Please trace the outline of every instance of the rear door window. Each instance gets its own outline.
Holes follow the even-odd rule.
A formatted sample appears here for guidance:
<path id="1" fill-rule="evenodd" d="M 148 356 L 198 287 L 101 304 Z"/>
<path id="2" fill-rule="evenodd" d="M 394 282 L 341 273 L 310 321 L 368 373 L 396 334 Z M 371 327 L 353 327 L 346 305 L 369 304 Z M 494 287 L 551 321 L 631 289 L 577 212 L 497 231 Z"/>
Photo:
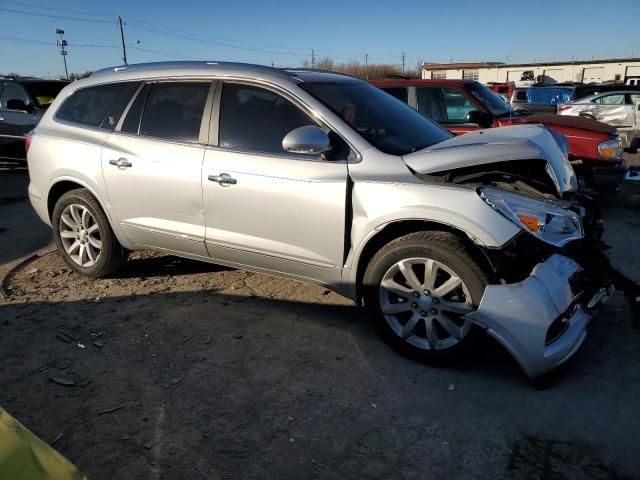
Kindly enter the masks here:
<path id="1" fill-rule="evenodd" d="M 111 84 L 101 85 L 79 89 L 66 99 L 56 113 L 55 119 L 84 126 L 95 127 L 100 127 L 111 107 L 121 93 L 127 89 L 129 83 L 113 83 Z"/>
<path id="2" fill-rule="evenodd" d="M 164 82 L 153 85 L 147 99 L 140 125 L 140 135 L 183 142 L 198 142 L 200 129 L 206 102 L 211 85 L 211 82 Z"/>

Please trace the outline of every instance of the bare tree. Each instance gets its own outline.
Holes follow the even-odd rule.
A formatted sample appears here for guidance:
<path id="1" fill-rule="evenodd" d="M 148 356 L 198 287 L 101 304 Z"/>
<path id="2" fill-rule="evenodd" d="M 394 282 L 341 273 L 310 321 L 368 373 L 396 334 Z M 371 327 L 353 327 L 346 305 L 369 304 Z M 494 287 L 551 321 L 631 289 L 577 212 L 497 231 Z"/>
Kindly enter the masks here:
<path id="1" fill-rule="evenodd" d="M 402 70 L 400 65 L 369 63 L 367 66 L 364 62 L 354 61 L 343 63 L 337 63 L 329 57 L 325 57 L 315 61 L 315 68 L 318 69 L 334 71 L 348 74 L 366 80 L 382 80 L 387 79 L 393 76 L 402 76 Z M 414 70 L 405 71 L 405 76 L 412 78 L 421 78 L 420 66 Z M 306 59 L 303 63 L 303 68 L 311 68 L 310 62 Z"/>

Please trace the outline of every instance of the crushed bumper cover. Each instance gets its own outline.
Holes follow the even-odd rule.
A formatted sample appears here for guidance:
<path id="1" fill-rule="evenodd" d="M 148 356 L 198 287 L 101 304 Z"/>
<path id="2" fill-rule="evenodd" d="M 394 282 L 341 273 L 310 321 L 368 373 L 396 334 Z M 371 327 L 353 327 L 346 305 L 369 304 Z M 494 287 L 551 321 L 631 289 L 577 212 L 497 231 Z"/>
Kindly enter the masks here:
<path id="1" fill-rule="evenodd" d="M 560 254 L 554 254 L 543 262 L 536 265 L 528 278 L 518 283 L 487 286 L 477 310 L 469 316 L 474 322 L 483 328 L 509 351 L 529 377 L 535 378 L 555 368 L 570 358 L 580 347 L 586 336 L 586 328 L 593 316 L 592 309 L 607 295 L 601 291 L 591 298 L 582 298 L 582 292 L 572 292 L 571 281 L 572 277 L 583 269 L 573 260 Z M 552 326 L 556 329 L 559 321 L 562 327 L 550 340 L 548 335 Z"/>

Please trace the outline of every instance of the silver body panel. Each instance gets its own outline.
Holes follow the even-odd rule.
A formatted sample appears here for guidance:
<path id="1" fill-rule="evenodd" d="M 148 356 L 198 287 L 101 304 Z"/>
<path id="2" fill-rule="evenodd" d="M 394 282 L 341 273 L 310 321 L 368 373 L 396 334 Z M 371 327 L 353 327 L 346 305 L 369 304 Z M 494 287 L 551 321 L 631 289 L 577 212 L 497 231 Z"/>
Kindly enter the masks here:
<path id="1" fill-rule="evenodd" d="M 323 105 L 300 88 L 294 73 L 264 67 L 196 62 L 183 62 L 128 67 L 115 72 L 100 72 L 65 87 L 38 126 L 28 154 L 31 181 L 29 192 L 31 203 L 44 222 L 50 224 L 50 192 L 63 180 L 88 189 L 100 202 L 121 245 L 131 250 L 152 248 L 200 260 L 255 270 L 322 284 L 358 302 L 357 273 L 360 259 L 368 241 L 390 224 L 410 220 L 452 227 L 464 233 L 473 242 L 485 248 L 500 248 L 521 232 L 520 228 L 486 204 L 472 187 L 426 183 L 410 171 L 430 172 L 495 161 L 539 158 L 547 161 L 561 193 L 572 190 L 575 176 L 552 135 L 542 126 L 518 126 L 468 134 L 405 157 L 383 154 Z M 246 82 L 279 92 L 341 137 L 352 149 L 349 158 L 327 161 L 321 158 L 241 152 L 217 147 L 217 125 L 203 121 L 198 142 L 187 144 L 94 129 L 84 128 L 55 121 L 54 114 L 65 99 L 79 88 L 108 81 L 175 79 Z M 488 286 L 474 320 L 494 334 L 514 355 L 529 374 L 539 374 L 539 331 L 567 302 L 568 270 L 555 259 L 520 285 Z M 544 366 L 564 360 L 574 353 L 565 349 Z M 568 343 L 580 342 L 585 330 L 576 328 Z M 543 318 L 528 318 L 541 307 L 545 312 Z M 340 75 L 340 81 L 356 81 Z"/>
<path id="2" fill-rule="evenodd" d="M 579 306 L 570 311 L 574 298 L 569 287 L 569 278 L 582 268 L 571 259 L 560 255 L 553 255 L 544 262 L 536 266 L 529 277 L 519 283 L 503 285 L 490 285 L 486 289 L 478 310 L 469 315 L 475 322 L 483 327 L 510 352 L 529 376 L 535 378 L 565 362 L 580 347 L 586 336 L 586 328 L 591 318 L 591 314 Z M 549 345 L 545 345 L 545 338 L 551 323 L 563 314 L 568 320 L 567 330 L 559 339 Z"/>
<path id="3" fill-rule="evenodd" d="M 630 127 L 634 125 L 635 121 L 636 109 L 632 99 L 640 95 L 640 91 L 614 91 L 610 92 L 596 94 L 565 104 L 562 109 L 557 112 L 561 115 L 576 116 L 587 116 L 616 127 Z M 598 103 L 599 99 L 620 95 L 624 97 L 624 103 L 618 104 L 604 104 Z"/>

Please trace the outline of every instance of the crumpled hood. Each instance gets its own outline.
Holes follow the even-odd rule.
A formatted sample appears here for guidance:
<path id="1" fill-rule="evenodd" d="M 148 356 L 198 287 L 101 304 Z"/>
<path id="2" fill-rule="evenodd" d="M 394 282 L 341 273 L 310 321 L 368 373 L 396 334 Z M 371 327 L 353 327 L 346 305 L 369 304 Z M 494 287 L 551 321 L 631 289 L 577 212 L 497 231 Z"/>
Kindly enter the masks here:
<path id="1" fill-rule="evenodd" d="M 548 128 L 542 125 L 520 125 L 481 130 L 454 137 L 425 149 L 403 156 L 405 163 L 412 169 L 420 173 L 431 174 L 473 166 L 509 161 L 520 161 L 536 159 L 546 160 L 550 175 L 560 193 L 575 191 L 577 187 L 577 178 L 565 153 Z"/>

